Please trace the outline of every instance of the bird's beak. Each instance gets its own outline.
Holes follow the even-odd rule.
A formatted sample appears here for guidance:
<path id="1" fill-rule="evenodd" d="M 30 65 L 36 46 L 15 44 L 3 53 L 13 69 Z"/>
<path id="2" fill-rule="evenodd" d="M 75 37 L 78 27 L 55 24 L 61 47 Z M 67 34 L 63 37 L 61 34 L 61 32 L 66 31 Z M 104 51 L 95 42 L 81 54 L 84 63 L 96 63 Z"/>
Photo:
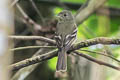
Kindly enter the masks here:
<path id="1" fill-rule="evenodd" d="M 63 19 L 61 17 L 57 15 L 55 18 L 58 20 L 59 20 Z"/>

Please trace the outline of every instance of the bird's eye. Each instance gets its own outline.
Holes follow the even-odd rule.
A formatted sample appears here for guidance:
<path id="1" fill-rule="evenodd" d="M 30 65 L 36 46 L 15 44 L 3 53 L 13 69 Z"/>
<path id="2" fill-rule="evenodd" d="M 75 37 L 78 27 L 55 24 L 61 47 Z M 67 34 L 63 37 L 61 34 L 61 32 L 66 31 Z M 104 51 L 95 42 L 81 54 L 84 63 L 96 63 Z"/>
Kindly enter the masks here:
<path id="1" fill-rule="evenodd" d="M 68 14 L 64 14 L 65 18 L 67 15 Z"/>

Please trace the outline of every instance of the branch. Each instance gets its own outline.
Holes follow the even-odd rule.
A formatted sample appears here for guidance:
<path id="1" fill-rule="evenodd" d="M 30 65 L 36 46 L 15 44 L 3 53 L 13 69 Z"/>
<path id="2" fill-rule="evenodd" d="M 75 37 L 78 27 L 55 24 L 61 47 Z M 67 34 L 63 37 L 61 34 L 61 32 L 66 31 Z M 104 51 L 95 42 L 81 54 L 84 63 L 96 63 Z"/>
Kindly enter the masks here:
<path id="1" fill-rule="evenodd" d="M 120 45 L 120 39 L 118 38 L 114 39 L 116 38 L 111 38 L 101 37 L 97 37 L 99 38 L 88 39 L 90 40 L 85 40 L 73 45 L 70 50 L 71 51 L 72 50 L 76 50 L 82 48 L 87 47 L 98 44 L 109 45 L 113 44 L 118 45 Z M 9 36 L 10 39 L 21 40 L 38 40 L 49 43 L 56 45 L 56 44 L 55 40 L 50 39 L 45 37 L 39 36 Z"/>
<path id="2" fill-rule="evenodd" d="M 72 51 L 77 50 L 81 48 L 88 47 L 92 45 L 101 44 L 110 44 L 108 45 L 113 44 L 120 45 L 120 39 L 113 39 L 102 37 L 98 38 L 96 38 L 84 41 L 77 44 L 74 44 L 70 49 L 68 52 L 69 53 Z M 55 50 L 56 51 L 52 51 L 48 53 L 41 55 L 31 58 L 21 61 L 17 63 L 11 65 L 10 68 L 12 70 L 17 70 L 30 65 L 40 62 L 50 59 L 53 57 L 57 56 L 57 51 Z"/>
<path id="3" fill-rule="evenodd" d="M 120 63 L 120 60 L 117 59 L 111 55 L 106 54 L 102 52 L 97 52 L 88 50 L 80 49 L 80 51 L 85 51 L 91 53 L 93 53 L 105 56 L 110 58 Z"/>
<path id="4" fill-rule="evenodd" d="M 21 47 L 10 49 L 10 51 L 14 51 L 19 50 L 27 49 L 40 48 L 46 48 L 53 49 L 57 47 L 55 46 L 28 46 L 24 47 Z"/>
<path id="5" fill-rule="evenodd" d="M 115 69 L 120 71 L 120 67 L 117 67 L 111 64 L 98 60 L 88 55 L 80 53 L 81 52 L 75 51 L 74 52 L 74 53 L 83 57 L 87 59 L 100 65 L 102 65 Z"/>
<path id="6" fill-rule="evenodd" d="M 20 68 L 26 67 L 30 65 L 32 65 L 36 63 L 44 61 L 52 58 L 58 55 L 56 54 L 57 50 L 57 48 L 56 50 L 51 51 L 47 53 L 40 55 L 27 59 L 24 60 L 14 64 L 11 65 L 7 68 L 14 71 L 15 70 L 22 69 Z"/>
<path id="7" fill-rule="evenodd" d="M 45 24 L 45 21 L 42 15 L 36 5 L 34 1 L 33 0 L 29 0 L 31 3 L 33 7 L 39 16 L 43 24 Z"/>
<path id="8" fill-rule="evenodd" d="M 54 40 L 44 37 L 40 36 L 9 36 L 10 39 L 17 40 L 38 40 L 49 43 L 54 44 L 56 44 Z"/>
<path id="9" fill-rule="evenodd" d="M 11 76 L 13 77 L 9 80 L 17 80 L 21 77 L 20 76 L 24 75 L 24 77 L 22 79 L 24 80 L 31 72 L 35 70 L 38 65 L 40 65 L 40 63 L 32 65 L 31 65 L 27 67 L 25 67 L 17 71 L 14 76 Z M 43 54 L 49 50 L 45 51 L 47 50 L 44 48 L 39 49 L 37 52 L 36 51 L 32 57 L 34 57 L 40 55 L 42 53 Z M 44 45 L 43 43 L 43 46 L 47 46 L 48 44 L 49 43 L 45 43 Z M 28 73 L 25 75 L 23 74 Z"/>
<path id="10" fill-rule="evenodd" d="M 16 4 L 17 3 L 21 0 L 14 0 L 10 6 L 11 8 L 15 6 Z"/>
<path id="11" fill-rule="evenodd" d="M 101 37 L 97 37 L 99 38 L 95 38 L 82 41 L 76 44 L 74 44 L 70 50 L 74 50 L 75 48 L 75 50 L 85 47 L 87 47 L 98 44 L 109 45 L 113 44 L 118 45 L 120 45 L 120 39 L 118 38 L 113 38 Z M 38 40 L 49 43 L 56 45 L 56 44 L 55 40 L 50 39 L 45 37 L 39 36 L 9 36 L 10 39 L 17 40 Z"/>
<path id="12" fill-rule="evenodd" d="M 30 30 L 34 33 L 35 32 L 32 30 L 37 30 L 41 29 L 41 25 L 38 24 L 28 16 L 22 8 L 17 2 L 16 5 L 16 6 L 20 12 L 22 14 L 23 18 L 19 20 L 23 20 L 21 21 L 23 22 L 29 26 Z"/>
<path id="13" fill-rule="evenodd" d="M 17 3 L 16 2 L 16 6 L 24 18 L 26 22 L 28 22 L 30 24 L 36 24 L 24 11 L 21 6 Z"/>
<path id="14" fill-rule="evenodd" d="M 90 40 L 85 40 L 73 45 L 70 49 L 69 51 L 76 50 L 77 50 L 81 48 L 87 47 L 98 44 L 109 45 L 113 44 L 118 45 L 120 45 L 120 39 L 118 38 L 114 39 L 116 38 L 111 38 L 101 37 L 97 37 L 99 38 L 88 39 Z M 38 40 L 49 43 L 56 45 L 56 44 L 55 40 L 50 39 L 45 37 L 39 36 L 9 36 L 10 39 L 21 40 Z"/>
<path id="15" fill-rule="evenodd" d="M 78 11 L 76 15 L 75 14 L 76 22 L 78 25 L 80 24 L 86 19 L 94 12 L 108 0 L 89 0 L 88 5 L 84 8 L 81 10 L 80 8 Z"/>
<path id="16" fill-rule="evenodd" d="M 87 47 L 98 44 L 108 45 L 112 45 L 112 44 L 116 45 L 120 45 L 120 39 L 118 38 L 114 39 L 116 38 L 111 38 L 101 37 L 97 37 L 99 38 L 88 39 L 90 40 L 85 40 L 73 45 L 69 51 L 76 50 L 80 49 L 81 48 Z"/>

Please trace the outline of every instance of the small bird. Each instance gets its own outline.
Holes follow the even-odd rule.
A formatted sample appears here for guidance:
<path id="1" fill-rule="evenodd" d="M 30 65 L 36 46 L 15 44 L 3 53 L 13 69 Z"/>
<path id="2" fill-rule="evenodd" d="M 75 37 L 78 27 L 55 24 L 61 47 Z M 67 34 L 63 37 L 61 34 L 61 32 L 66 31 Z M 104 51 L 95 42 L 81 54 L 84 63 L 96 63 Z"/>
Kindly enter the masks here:
<path id="1" fill-rule="evenodd" d="M 55 35 L 56 44 L 58 48 L 58 59 L 57 63 L 56 70 L 57 71 L 65 72 L 67 69 L 67 53 L 66 53 L 72 45 L 75 40 L 76 40 L 77 32 L 77 25 L 76 25 L 74 17 L 71 12 L 67 10 L 64 10 L 58 14 L 57 17 L 58 20 L 56 28 L 56 37 Z"/>

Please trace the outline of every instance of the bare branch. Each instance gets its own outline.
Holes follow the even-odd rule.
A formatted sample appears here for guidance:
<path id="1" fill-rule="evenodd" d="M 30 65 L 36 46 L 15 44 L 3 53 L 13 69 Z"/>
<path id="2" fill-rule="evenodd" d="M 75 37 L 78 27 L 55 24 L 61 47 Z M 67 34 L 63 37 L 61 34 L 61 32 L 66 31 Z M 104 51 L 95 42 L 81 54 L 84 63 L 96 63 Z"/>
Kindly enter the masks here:
<path id="1" fill-rule="evenodd" d="M 17 70 L 27 66 L 32 65 L 36 63 L 44 61 L 52 58 L 58 55 L 56 55 L 57 50 L 58 49 L 51 51 L 45 54 L 40 55 L 27 59 L 24 60 L 17 63 L 13 64 L 8 67 L 10 70 Z"/>
<path id="2" fill-rule="evenodd" d="M 76 23 L 79 24 L 80 24 L 86 19 L 94 12 L 108 0 L 89 0 L 88 5 L 84 8 L 81 10 L 82 9 L 78 10 L 77 14 L 78 12 L 78 14 L 75 15 L 76 19 Z"/>
<path id="3" fill-rule="evenodd" d="M 98 44 L 109 45 L 113 44 L 116 45 L 120 45 L 120 39 L 118 38 L 114 39 L 116 38 L 111 38 L 101 37 L 97 37 L 99 38 L 88 39 L 90 40 L 85 40 L 73 45 L 70 50 L 70 51 L 73 50 L 77 50 L 84 47 L 87 47 Z"/>
<path id="4" fill-rule="evenodd" d="M 40 36 L 9 36 L 10 39 L 17 40 L 38 40 L 49 43 L 54 44 L 56 44 L 54 40 L 44 37 Z"/>
<path id="5" fill-rule="evenodd" d="M 55 51 L 51 51 L 45 54 L 41 55 L 31 58 L 21 61 L 17 63 L 13 64 L 9 66 L 9 69 L 13 70 L 17 70 L 27 66 L 32 65 L 36 63 L 38 63 L 52 58 L 56 56 L 57 56 L 57 50 L 53 50 Z M 107 66 L 120 71 L 120 68 L 107 63 L 94 59 L 96 58 L 91 57 L 88 55 L 80 53 L 76 51 L 73 52 L 81 56 L 86 58 L 91 61 L 98 63 L 98 64 Z"/>
<path id="6" fill-rule="evenodd" d="M 98 44 L 109 45 L 113 44 L 116 45 L 120 45 L 120 39 L 118 38 L 114 38 L 100 37 L 96 37 L 98 38 L 88 39 L 90 40 L 85 40 L 73 45 L 71 49 L 69 50 L 74 50 L 75 48 L 75 50 L 85 47 L 87 47 Z M 45 37 L 39 36 L 9 36 L 10 39 L 21 40 L 39 40 L 45 42 L 47 42 L 55 45 L 56 44 L 55 40 L 50 39 Z"/>
<path id="7" fill-rule="evenodd" d="M 19 20 L 24 20 L 22 22 L 26 23 L 29 27 L 32 32 L 34 33 L 33 29 L 34 30 L 40 30 L 41 29 L 41 25 L 38 24 L 27 15 L 22 8 L 17 2 L 16 5 L 21 14 L 22 14 L 23 18 Z"/>
<path id="8" fill-rule="evenodd" d="M 101 37 L 97 37 L 99 38 L 88 39 L 90 40 L 85 40 L 73 45 L 70 50 L 71 51 L 72 50 L 76 50 L 82 48 L 87 47 L 98 44 L 109 45 L 113 44 L 116 45 L 120 45 L 120 39 L 118 38 L 114 39 L 116 38 L 111 38 Z M 39 36 L 9 36 L 10 39 L 21 40 L 38 40 L 49 43 L 56 45 L 56 42 L 53 40 L 45 37 Z"/>
<path id="9" fill-rule="evenodd" d="M 29 0 L 31 3 L 33 7 L 39 16 L 43 24 L 45 24 L 45 21 L 42 15 L 38 9 L 34 1 L 33 0 Z"/>
<path id="10" fill-rule="evenodd" d="M 88 40 L 85 41 L 85 40 L 77 44 L 74 44 L 70 49 L 68 52 L 69 53 L 72 51 L 77 50 L 84 47 L 87 47 L 98 44 L 107 44 L 108 45 L 113 44 L 120 45 L 120 39 L 116 39 L 101 37 L 97 38 L 96 38 Z M 27 59 L 23 61 L 16 63 L 12 65 L 11 65 L 10 69 L 15 70 L 28 66 L 32 64 L 33 64 L 46 60 L 50 59 L 58 54 L 56 53 L 55 52 L 53 57 L 53 53 L 50 52 L 50 54 L 46 54 L 38 56 L 33 58 Z M 28 40 L 29 38 L 29 40 L 40 39 L 40 40 L 45 41 L 46 39 L 47 38 L 43 38 L 39 37 L 38 39 L 38 35 L 37 37 L 32 36 L 34 37 L 29 36 L 31 37 L 27 36 L 27 38 L 25 37 L 26 38 L 22 37 L 24 36 L 20 37 L 18 35 L 17 39 L 19 39 L 26 40 L 24 39 Z M 47 39 L 48 41 L 45 42 L 50 42 L 55 44 L 54 40 L 51 41 L 51 40 L 52 39 L 48 40 L 48 37 Z M 15 39 L 17 37 L 11 37 Z"/>
<path id="11" fill-rule="evenodd" d="M 16 72 L 15 75 L 9 80 L 17 80 L 21 77 L 20 76 L 25 74 L 26 73 L 27 73 L 24 77 L 23 79 L 25 79 L 29 74 L 35 70 L 38 65 L 40 65 L 40 63 L 32 65 L 31 65 L 27 67 L 25 67 Z M 49 51 L 44 48 L 40 48 L 37 52 L 36 51 L 32 57 L 34 57 L 40 55 L 42 52 L 43 54 L 47 52 L 47 51 Z M 46 43 L 42 46 L 47 46 L 49 44 L 47 43 Z"/>
<path id="12" fill-rule="evenodd" d="M 93 53 L 105 56 L 110 58 L 118 62 L 120 62 L 120 60 L 117 59 L 111 55 L 106 54 L 102 52 L 97 52 L 88 50 L 80 49 L 80 51 L 85 51 L 91 53 Z"/>
<path id="13" fill-rule="evenodd" d="M 28 46 L 24 47 L 21 47 L 10 49 L 10 51 L 15 51 L 19 50 L 28 49 L 41 48 L 46 48 L 53 49 L 57 47 L 55 46 Z"/>
<path id="14" fill-rule="evenodd" d="M 100 65 L 103 65 L 117 70 L 120 71 L 120 67 L 117 67 L 111 64 L 98 60 L 88 55 L 80 53 L 81 52 L 75 51 L 74 52 L 74 53 L 83 57 L 87 59 Z"/>
<path id="15" fill-rule="evenodd" d="M 17 2 L 18 4 L 19 0 L 14 0 L 10 6 L 11 7 L 15 6 L 16 4 Z"/>

